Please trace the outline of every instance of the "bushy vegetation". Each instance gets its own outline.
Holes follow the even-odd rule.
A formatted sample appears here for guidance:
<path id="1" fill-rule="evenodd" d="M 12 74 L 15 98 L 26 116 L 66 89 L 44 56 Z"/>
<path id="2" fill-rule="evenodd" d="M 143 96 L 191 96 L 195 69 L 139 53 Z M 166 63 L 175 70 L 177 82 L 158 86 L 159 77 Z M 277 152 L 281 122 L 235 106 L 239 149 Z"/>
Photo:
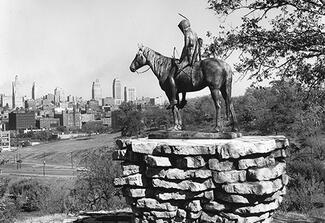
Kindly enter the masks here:
<path id="1" fill-rule="evenodd" d="M 66 202 L 66 207 L 68 207 L 69 212 L 74 212 L 82 210 L 110 210 L 125 207 L 126 204 L 124 200 L 120 195 L 120 191 L 113 186 L 113 182 L 114 178 L 120 175 L 120 168 L 118 164 L 112 161 L 112 156 L 111 149 L 104 147 L 85 154 L 81 162 L 86 168 L 84 171 L 79 174 L 70 193 Z"/>
<path id="2" fill-rule="evenodd" d="M 111 210 L 118 209 L 126 207 L 126 203 L 119 190 L 113 187 L 113 182 L 114 178 L 120 175 L 120 169 L 118 163 L 112 161 L 112 149 L 104 147 L 87 152 L 80 161 L 79 165 L 85 166 L 85 169 L 78 174 L 76 178 L 66 179 L 59 179 L 43 180 L 40 178 L 20 178 L 9 180 L 9 178 L 0 178 L 0 222 L 13 222 L 16 215 L 20 212 L 36 212 L 43 215 L 58 213 L 77 213 L 80 211 L 88 211 Z"/>

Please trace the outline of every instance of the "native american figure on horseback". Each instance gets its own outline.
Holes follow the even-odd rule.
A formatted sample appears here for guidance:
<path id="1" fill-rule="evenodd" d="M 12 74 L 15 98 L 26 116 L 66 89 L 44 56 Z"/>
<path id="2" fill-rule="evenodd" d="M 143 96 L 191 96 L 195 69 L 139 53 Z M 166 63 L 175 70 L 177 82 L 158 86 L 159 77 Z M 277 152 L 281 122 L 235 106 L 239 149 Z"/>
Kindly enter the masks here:
<path id="1" fill-rule="evenodd" d="M 189 20 L 187 19 L 183 19 L 178 25 L 179 28 L 182 32 L 184 36 L 184 46 L 182 50 L 181 56 L 178 62 L 179 63 L 175 62 L 175 66 L 173 72 L 171 72 L 168 78 L 169 83 L 170 81 L 171 87 L 171 91 L 172 100 L 170 101 L 170 105 L 166 108 L 169 109 L 177 104 L 176 96 L 177 92 L 175 83 L 174 78 L 174 76 L 178 76 L 176 75 L 181 72 L 188 66 L 192 67 L 194 63 L 198 61 L 199 47 L 200 49 L 198 38 L 196 33 L 191 29 Z M 182 108 L 185 106 L 187 100 L 182 101 L 179 107 Z M 188 74 L 190 75 L 193 73 L 191 72 Z"/>
<path id="2" fill-rule="evenodd" d="M 227 119 L 230 119 L 230 124 L 232 127 L 232 131 L 237 131 L 237 122 L 231 98 L 232 77 L 233 73 L 229 65 L 223 61 L 215 58 L 208 58 L 198 61 L 199 44 L 196 34 L 191 30 L 189 21 L 187 19 L 180 21 L 179 28 L 183 31 L 185 44 L 182 52 L 181 59 L 177 59 L 164 56 L 148 47 L 140 46 L 136 55 L 130 66 L 130 69 L 133 73 L 143 66 L 148 65 L 156 76 L 159 81 L 159 84 L 162 90 L 164 90 L 171 105 L 168 106 L 172 111 L 174 119 L 174 126 L 171 130 L 182 130 L 182 121 L 179 109 L 182 109 L 186 103 L 185 97 L 187 92 L 199 91 L 206 87 L 209 87 L 216 111 L 216 124 L 214 130 L 216 132 L 220 131 L 219 120 L 220 101 L 218 96 L 220 91 L 225 101 Z M 179 93 L 182 93 L 182 100 L 179 99 Z"/>

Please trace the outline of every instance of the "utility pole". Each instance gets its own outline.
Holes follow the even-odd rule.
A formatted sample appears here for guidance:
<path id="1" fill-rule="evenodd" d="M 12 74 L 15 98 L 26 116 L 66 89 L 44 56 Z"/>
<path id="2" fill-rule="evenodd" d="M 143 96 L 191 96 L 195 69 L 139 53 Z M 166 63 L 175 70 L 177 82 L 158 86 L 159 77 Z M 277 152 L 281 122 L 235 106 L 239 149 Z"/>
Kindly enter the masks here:
<path id="1" fill-rule="evenodd" d="M 71 166 L 73 170 L 73 161 L 72 152 L 70 153 L 71 161 Z"/>
<path id="2" fill-rule="evenodd" d="M 45 176 L 45 164 L 46 166 L 45 157 L 45 153 L 43 153 L 43 176 Z"/>

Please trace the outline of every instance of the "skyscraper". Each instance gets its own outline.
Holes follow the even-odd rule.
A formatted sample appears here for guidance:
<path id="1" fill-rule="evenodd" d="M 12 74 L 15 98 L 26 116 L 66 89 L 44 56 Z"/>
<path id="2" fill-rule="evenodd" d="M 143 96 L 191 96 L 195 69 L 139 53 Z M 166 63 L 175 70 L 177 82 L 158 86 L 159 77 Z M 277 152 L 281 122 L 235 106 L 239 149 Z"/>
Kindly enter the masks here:
<path id="1" fill-rule="evenodd" d="M 127 88 L 125 85 L 124 90 L 124 100 L 126 103 L 128 99 L 127 92 Z"/>
<path id="2" fill-rule="evenodd" d="M 32 91 L 32 99 L 35 100 L 36 100 L 36 86 L 35 82 L 33 82 Z"/>
<path id="3" fill-rule="evenodd" d="M 12 104 L 13 108 L 19 108 L 24 107 L 23 97 L 21 91 L 21 86 L 19 81 L 18 80 L 18 75 L 15 76 L 15 80 L 16 81 L 12 82 Z"/>
<path id="4" fill-rule="evenodd" d="M 125 87 L 124 90 L 124 100 L 127 102 L 131 102 L 129 101 L 133 102 L 136 101 L 136 89 L 134 87 L 130 87 L 130 88 Z"/>
<path id="5" fill-rule="evenodd" d="M 58 87 L 57 86 L 54 90 L 54 103 L 57 104 L 61 101 L 61 89 Z"/>
<path id="6" fill-rule="evenodd" d="M 119 79 L 115 78 L 113 81 L 113 98 L 114 98 L 117 105 L 121 104 L 122 100 L 122 88 L 121 83 Z"/>
<path id="7" fill-rule="evenodd" d="M 102 90 L 98 79 L 97 78 L 95 82 L 93 82 L 92 87 L 92 99 L 97 100 L 99 103 L 100 106 L 102 103 Z"/>

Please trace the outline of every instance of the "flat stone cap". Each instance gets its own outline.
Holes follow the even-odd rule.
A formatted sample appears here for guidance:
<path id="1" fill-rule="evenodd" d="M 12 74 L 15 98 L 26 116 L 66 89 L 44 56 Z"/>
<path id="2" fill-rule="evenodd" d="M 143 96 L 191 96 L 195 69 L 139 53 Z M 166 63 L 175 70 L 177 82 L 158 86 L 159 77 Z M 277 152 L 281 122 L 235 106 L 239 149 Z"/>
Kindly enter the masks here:
<path id="1" fill-rule="evenodd" d="M 170 154 L 181 155 L 218 155 L 221 159 L 238 158 L 257 153 L 262 154 L 268 153 L 278 149 L 286 148 L 289 144 L 287 139 L 283 136 L 243 136 L 243 137 L 232 139 L 150 139 L 146 138 L 134 139 L 131 140 L 131 151 L 138 153 L 156 155 Z"/>

